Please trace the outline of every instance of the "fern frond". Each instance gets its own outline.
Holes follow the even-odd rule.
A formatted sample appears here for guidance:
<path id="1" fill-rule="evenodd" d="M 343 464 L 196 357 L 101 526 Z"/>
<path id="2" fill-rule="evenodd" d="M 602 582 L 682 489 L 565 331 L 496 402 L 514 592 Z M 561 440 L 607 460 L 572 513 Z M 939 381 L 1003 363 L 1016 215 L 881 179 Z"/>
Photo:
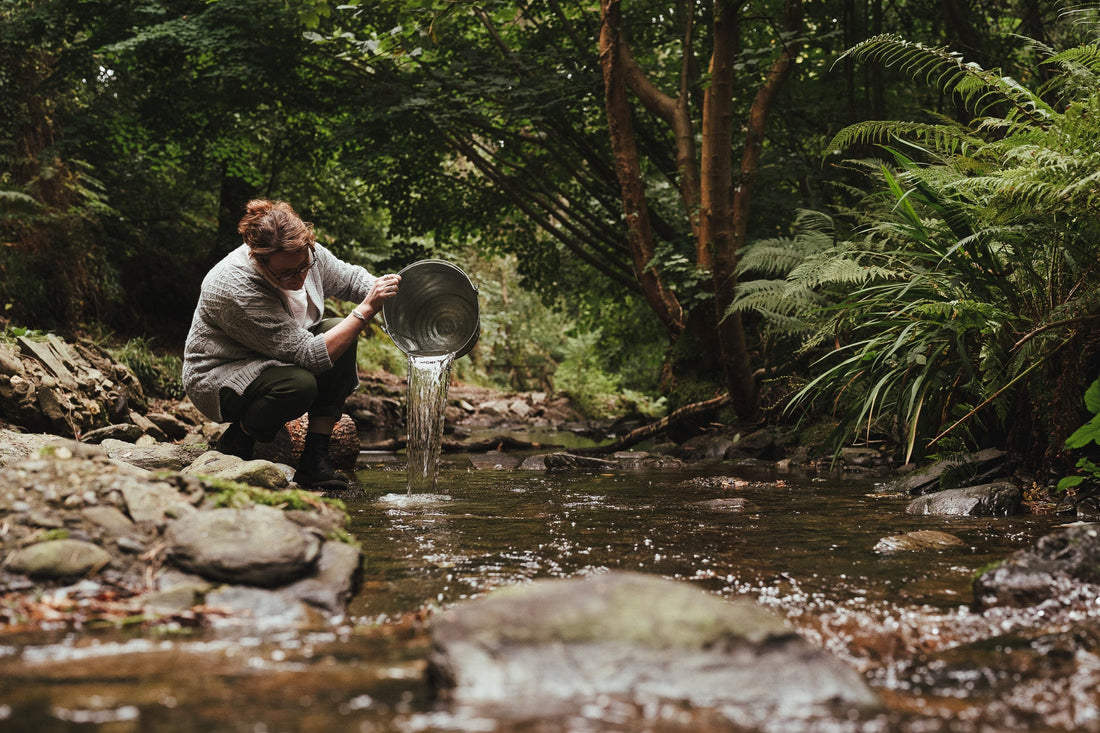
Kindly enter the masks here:
<path id="1" fill-rule="evenodd" d="M 964 128 L 958 125 L 936 124 L 896 121 L 865 121 L 847 127 L 838 132 L 830 142 L 826 150 L 826 154 L 838 152 L 855 144 L 883 144 L 906 140 L 913 140 L 931 149 L 946 155 L 963 154 L 984 144 L 983 140 L 970 133 Z"/>
<path id="2" fill-rule="evenodd" d="M 965 61 L 962 55 L 945 47 L 932 47 L 908 41 L 895 34 L 883 34 L 860 42 L 840 56 L 840 60 L 850 57 L 877 62 L 885 66 L 897 65 L 905 73 L 947 93 L 958 93 L 969 107 L 980 115 L 995 105 L 1008 104 L 1011 111 L 1005 117 L 1034 125 L 1044 125 L 1053 114 L 1053 110 L 1040 98 L 1012 79 L 984 69 L 975 63 Z"/>
<path id="3" fill-rule="evenodd" d="M 785 275 L 804 258 L 804 251 L 799 245 L 799 240 L 788 238 L 776 238 L 769 240 L 762 240 L 754 242 L 744 249 L 736 271 L 741 278 L 752 275 L 767 276 Z"/>
<path id="4" fill-rule="evenodd" d="M 729 308 L 729 312 L 755 312 L 785 316 L 794 313 L 808 313 L 826 302 L 824 298 L 807 287 L 785 280 L 753 280 L 739 283 L 733 300 Z"/>
<path id="5" fill-rule="evenodd" d="M 869 265 L 847 257 L 833 257 L 829 258 L 813 259 L 802 263 L 792 270 L 788 279 L 804 287 L 818 288 L 823 286 L 852 285 L 860 285 L 879 278 L 893 276 L 893 272 L 880 267 Z"/>

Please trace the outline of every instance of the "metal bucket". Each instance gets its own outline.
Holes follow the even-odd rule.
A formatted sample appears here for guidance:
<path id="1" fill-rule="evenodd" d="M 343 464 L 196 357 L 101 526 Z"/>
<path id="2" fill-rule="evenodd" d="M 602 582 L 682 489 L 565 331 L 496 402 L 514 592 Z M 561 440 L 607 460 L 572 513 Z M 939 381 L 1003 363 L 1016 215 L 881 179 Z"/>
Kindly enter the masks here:
<path id="1" fill-rule="evenodd" d="M 384 329 L 403 353 L 414 356 L 438 356 L 453 353 L 456 359 L 465 355 L 474 347 L 480 335 L 480 321 L 477 289 L 463 270 L 448 261 L 436 259 L 427 259 L 410 264 L 399 272 L 401 279 L 397 294 L 383 303 Z"/>

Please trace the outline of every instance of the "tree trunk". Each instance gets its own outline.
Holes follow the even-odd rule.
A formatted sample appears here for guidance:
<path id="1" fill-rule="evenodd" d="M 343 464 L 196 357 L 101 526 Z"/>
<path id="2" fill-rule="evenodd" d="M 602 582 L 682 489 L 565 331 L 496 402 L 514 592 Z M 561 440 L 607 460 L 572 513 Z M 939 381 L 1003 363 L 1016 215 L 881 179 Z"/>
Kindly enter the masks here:
<path id="1" fill-rule="evenodd" d="M 241 237 L 237 230 L 240 219 L 244 214 L 247 202 L 258 195 L 256 188 L 243 179 L 228 172 L 227 167 L 223 163 L 219 195 L 219 202 L 215 248 L 208 258 L 207 267 L 212 265 L 241 243 Z"/>
<path id="2" fill-rule="evenodd" d="M 781 50 L 753 101 L 747 122 L 740 167 L 736 182 L 732 178 L 732 119 L 733 62 L 738 51 L 739 25 L 735 7 L 718 0 L 715 7 L 714 50 L 711 65 L 711 83 L 704 100 L 703 155 L 703 238 L 713 250 L 715 302 L 721 358 L 732 405 L 740 419 L 751 422 L 759 418 L 758 394 L 740 315 L 727 313 L 737 283 L 736 272 L 741 250 L 745 246 L 751 200 L 762 152 L 767 118 L 783 85 L 792 72 L 797 47 L 790 40 Z M 788 0 L 785 28 L 791 34 L 801 30 L 802 9 L 800 0 Z"/>
<path id="3" fill-rule="evenodd" d="M 710 66 L 710 83 L 704 95 L 702 136 L 700 237 L 703 247 L 710 250 L 712 259 L 719 354 L 728 387 L 731 403 L 739 418 L 754 421 L 758 413 L 757 398 L 740 316 L 735 314 L 724 320 L 723 316 L 736 282 L 732 273 L 737 261 L 733 213 L 732 151 L 734 62 L 739 50 L 739 25 L 736 6 L 716 0 L 714 10 L 713 53 Z"/>
<path id="4" fill-rule="evenodd" d="M 616 172 L 622 192 L 623 206 L 634 272 L 642 288 L 643 295 L 671 338 L 675 340 L 683 330 L 684 314 L 681 306 L 674 293 L 666 288 L 657 269 L 652 264 L 655 251 L 654 241 L 632 121 L 632 113 L 628 102 L 622 56 L 620 52 L 620 0 L 601 0 L 602 19 L 599 40 L 600 56 L 605 85 L 605 102 Z"/>

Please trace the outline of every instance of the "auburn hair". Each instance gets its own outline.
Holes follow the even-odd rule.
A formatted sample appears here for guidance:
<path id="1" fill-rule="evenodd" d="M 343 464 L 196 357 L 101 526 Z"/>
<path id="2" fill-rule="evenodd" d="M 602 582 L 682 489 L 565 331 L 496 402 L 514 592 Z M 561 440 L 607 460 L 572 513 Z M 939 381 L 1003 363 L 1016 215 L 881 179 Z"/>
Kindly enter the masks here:
<path id="1" fill-rule="evenodd" d="M 279 252 L 298 252 L 305 248 L 312 248 L 316 242 L 311 224 L 303 221 L 287 202 L 258 199 L 249 202 L 245 208 L 246 212 L 238 224 L 238 231 L 254 257 L 263 260 Z"/>

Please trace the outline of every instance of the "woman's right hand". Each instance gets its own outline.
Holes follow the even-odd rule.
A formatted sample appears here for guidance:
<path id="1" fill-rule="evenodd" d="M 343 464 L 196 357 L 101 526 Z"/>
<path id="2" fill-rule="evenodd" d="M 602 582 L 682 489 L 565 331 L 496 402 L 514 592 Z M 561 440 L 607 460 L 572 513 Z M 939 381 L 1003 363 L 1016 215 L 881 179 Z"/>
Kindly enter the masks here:
<path id="1" fill-rule="evenodd" d="M 377 313 L 381 311 L 384 301 L 396 295 L 401 278 L 398 274 L 391 273 L 380 277 L 375 280 L 363 303 L 365 305 L 371 309 L 373 313 Z"/>

